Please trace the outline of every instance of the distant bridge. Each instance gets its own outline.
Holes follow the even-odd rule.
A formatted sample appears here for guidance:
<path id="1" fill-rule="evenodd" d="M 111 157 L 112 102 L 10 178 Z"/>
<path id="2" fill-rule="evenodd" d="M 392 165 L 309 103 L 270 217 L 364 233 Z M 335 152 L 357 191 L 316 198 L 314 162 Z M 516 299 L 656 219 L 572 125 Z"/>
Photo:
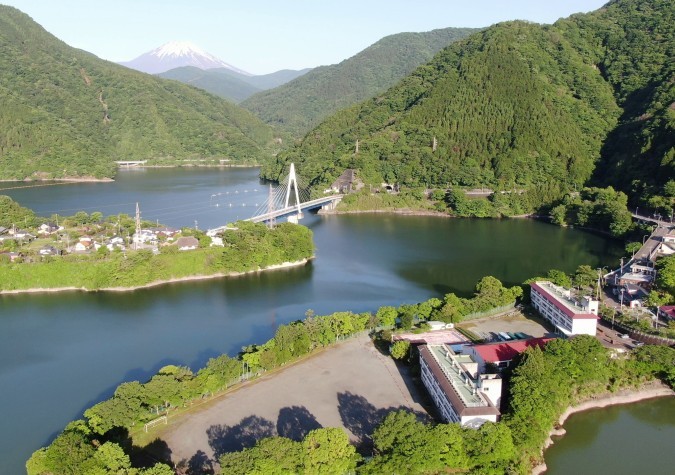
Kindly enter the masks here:
<path id="1" fill-rule="evenodd" d="M 144 165 L 147 161 L 148 160 L 129 160 L 127 161 L 115 161 L 116 164 L 120 167 L 126 168 L 137 167 Z"/>
<path id="2" fill-rule="evenodd" d="M 256 223 L 271 223 L 280 218 L 287 218 L 289 222 L 297 223 L 303 216 L 303 212 L 318 208 L 333 209 L 340 202 L 344 195 L 338 194 L 327 195 L 319 198 L 310 199 L 308 187 L 299 186 L 294 164 L 292 162 L 288 176 L 274 191 L 270 186 L 270 194 L 263 205 L 258 208 L 252 217 L 244 220 Z M 207 231 L 207 235 L 214 235 L 219 232 L 226 230 L 229 226 L 225 225 Z"/>

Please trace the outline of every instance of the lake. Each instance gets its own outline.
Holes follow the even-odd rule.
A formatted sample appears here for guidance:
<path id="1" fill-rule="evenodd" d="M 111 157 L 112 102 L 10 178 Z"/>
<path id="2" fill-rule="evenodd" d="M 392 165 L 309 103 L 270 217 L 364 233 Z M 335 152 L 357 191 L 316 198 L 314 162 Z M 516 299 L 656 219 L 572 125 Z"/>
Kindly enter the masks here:
<path id="1" fill-rule="evenodd" d="M 479 278 L 490 274 L 512 286 L 555 267 L 571 273 L 580 263 L 595 267 L 617 265 L 623 245 L 606 237 L 529 220 L 480 220 L 388 215 L 308 216 L 301 222 L 313 230 L 317 249 L 315 260 L 303 267 L 234 278 L 174 284 L 122 294 L 69 292 L 65 293 L 0 296 L 0 464 L 0 473 L 23 473 L 25 461 L 35 449 L 47 444 L 69 421 L 81 417 L 84 409 L 111 395 L 118 384 L 125 381 L 147 379 L 165 364 L 182 364 L 198 369 L 211 357 L 224 353 L 235 354 L 242 346 L 271 338 L 277 325 L 303 317 L 308 308 L 320 315 L 340 310 L 375 311 L 379 306 L 412 303 L 451 292 L 469 296 Z M 78 211 L 133 214 L 138 201 L 143 218 L 173 226 L 195 226 L 204 229 L 251 216 L 268 195 L 268 186 L 258 181 L 256 168 L 209 169 L 132 169 L 120 173 L 115 182 L 64 184 L 0 190 L 41 215 L 71 215 Z M 12 188 L 23 185 L 3 183 L 0 188 Z"/>

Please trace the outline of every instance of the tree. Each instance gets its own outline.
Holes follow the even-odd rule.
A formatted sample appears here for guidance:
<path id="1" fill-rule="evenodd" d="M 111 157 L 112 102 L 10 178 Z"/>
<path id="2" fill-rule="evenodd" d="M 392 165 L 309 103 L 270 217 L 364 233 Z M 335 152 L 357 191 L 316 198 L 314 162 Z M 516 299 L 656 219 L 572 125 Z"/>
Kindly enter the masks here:
<path id="1" fill-rule="evenodd" d="M 397 340 L 391 345 L 390 349 L 390 353 L 393 358 L 399 360 L 403 360 L 408 356 L 410 349 L 410 342 L 406 340 Z"/>
<path id="2" fill-rule="evenodd" d="M 593 288 L 597 283 L 599 276 L 597 271 L 593 269 L 588 265 L 580 265 L 577 269 L 573 278 L 573 282 L 575 286 Z"/>
<path id="3" fill-rule="evenodd" d="M 391 306 L 384 306 L 380 307 L 376 313 L 376 317 L 382 326 L 394 326 L 396 323 L 396 319 L 398 316 L 398 312 L 395 307 Z"/>
<path id="4" fill-rule="evenodd" d="M 353 445 L 350 444 L 347 435 L 342 429 L 334 428 L 321 428 L 310 431 L 305 437 L 302 442 L 304 450 L 304 468 L 306 473 L 317 474 L 340 474 L 347 473 L 354 469 L 359 458 Z"/>
<path id="5" fill-rule="evenodd" d="M 552 269 L 548 271 L 546 278 L 555 284 L 569 289 L 572 285 L 572 281 L 568 275 L 562 271 L 556 269 Z"/>
<path id="6" fill-rule="evenodd" d="M 642 246 L 642 244 L 638 242 L 630 242 L 625 245 L 625 250 L 627 254 L 633 255 L 638 251 L 639 251 Z"/>

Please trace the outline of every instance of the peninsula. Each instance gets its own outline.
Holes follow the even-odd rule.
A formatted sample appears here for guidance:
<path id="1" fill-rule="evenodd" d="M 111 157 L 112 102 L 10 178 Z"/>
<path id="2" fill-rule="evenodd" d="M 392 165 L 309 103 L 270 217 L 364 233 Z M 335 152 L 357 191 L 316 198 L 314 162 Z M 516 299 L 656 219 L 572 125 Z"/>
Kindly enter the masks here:
<path id="1" fill-rule="evenodd" d="M 124 291 L 176 282 L 231 276 L 304 264 L 313 257 L 314 249 L 311 230 L 287 222 L 271 229 L 261 224 L 239 222 L 214 236 L 189 228 L 177 229 L 140 222 L 134 227 L 134 220 L 123 214 L 104 219 L 100 213 L 78 213 L 72 217 L 62 218 L 60 224 L 36 217 L 32 212 L 3 197 L 3 203 L 8 210 L 7 219 L 28 225 L 24 228 L 0 222 L 0 293 L 46 292 L 79 290 L 90 291 Z"/>

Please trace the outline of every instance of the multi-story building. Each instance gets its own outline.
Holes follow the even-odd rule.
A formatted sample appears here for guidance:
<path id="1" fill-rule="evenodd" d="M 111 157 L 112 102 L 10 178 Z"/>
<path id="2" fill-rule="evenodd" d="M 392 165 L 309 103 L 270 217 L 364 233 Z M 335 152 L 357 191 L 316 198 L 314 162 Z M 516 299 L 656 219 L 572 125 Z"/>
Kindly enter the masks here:
<path id="1" fill-rule="evenodd" d="M 486 422 L 498 422 L 500 415 L 499 406 L 501 398 L 502 382 L 501 377 L 495 374 L 481 375 L 478 371 L 478 365 L 469 355 L 457 355 L 446 345 L 420 345 L 419 349 L 422 381 L 430 394 L 443 419 L 449 422 L 457 422 L 464 426 L 477 428 Z"/>
<path id="2" fill-rule="evenodd" d="M 531 300 L 534 307 L 541 315 L 555 326 L 557 332 L 566 336 L 570 336 L 580 334 L 595 335 L 598 315 L 599 302 L 586 295 L 581 300 L 577 300 L 572 297 L 570 290 L 558 286 L 548 281 L 538 281 L 531 284 Z"/>

